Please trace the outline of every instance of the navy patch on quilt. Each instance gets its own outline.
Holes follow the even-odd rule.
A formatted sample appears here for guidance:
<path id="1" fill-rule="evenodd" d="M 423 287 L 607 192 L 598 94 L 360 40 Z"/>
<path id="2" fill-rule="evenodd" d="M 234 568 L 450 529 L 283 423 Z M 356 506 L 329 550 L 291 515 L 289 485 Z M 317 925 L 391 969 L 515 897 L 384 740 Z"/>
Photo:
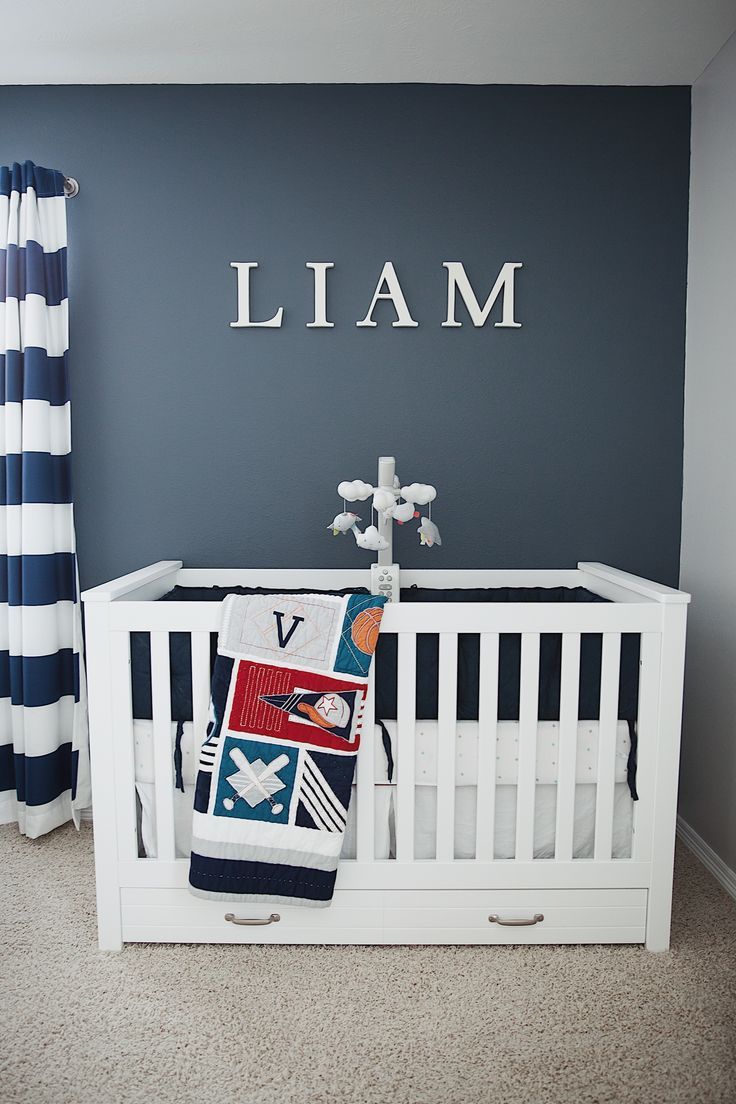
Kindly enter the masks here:
<path id="1" fill-rule="evenodd" d="M 357 752 L 360 745 L 367 681 L 380 627 L 385 598 L 365 595 L 338 596 L 306 594 L 229 596 L 225 601 L 212 684 L 211 721 L 200 755 L 194 805 L 190 885 L 195 894 L 211 898 L 325 905 L 331 900 L 347 819 Z"/>
<path id="2" fill-rule="evenodd" d="M 340 757 L 322 753 L 304 751 L 295 824 L 330 832 L 344 833 L 347 821 L 347 809 L 349 804 L 354 770 L 354 758 Z"/>

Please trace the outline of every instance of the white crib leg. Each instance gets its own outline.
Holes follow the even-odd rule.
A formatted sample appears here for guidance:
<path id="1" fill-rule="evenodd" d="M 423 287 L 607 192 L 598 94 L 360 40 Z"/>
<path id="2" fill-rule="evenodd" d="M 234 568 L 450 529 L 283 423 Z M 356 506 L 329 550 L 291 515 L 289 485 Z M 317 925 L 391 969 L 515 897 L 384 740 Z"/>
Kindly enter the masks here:
<path id="1" fill-rule="evenodd" d="M 99 949 L 105 951 L 120 951 L 122 947 L 121 900 L 118 873 L 118 856 L 116 795 L 112 741 L 113 725 L 110 655 L 109 602 L 86 602 L 85 615 L 87 642 L 88 697 L 90 736 L 90 761 L 93 795 L 93 829 L 96 875 L 96 890 Z"/>
<path id="2" fill-rule="evenodd" d="M 660 681 L 657 770 L 654 795 L 652 850 L 652 869 L 648 899 L 646 934 L 646 946 L 649 951 L 660 952 L 669 950 L 670 940 L 671 912 L 680 742 L 687 605 L 664 604 L 662 608 L 662 639 Z"/>

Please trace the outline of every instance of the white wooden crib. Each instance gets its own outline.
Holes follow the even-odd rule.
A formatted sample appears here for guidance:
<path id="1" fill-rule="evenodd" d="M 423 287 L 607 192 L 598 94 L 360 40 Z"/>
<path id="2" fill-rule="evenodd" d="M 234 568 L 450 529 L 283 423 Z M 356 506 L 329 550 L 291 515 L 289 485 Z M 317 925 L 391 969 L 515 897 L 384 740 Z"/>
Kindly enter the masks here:
<path id="1" fill-rule="evenodd" d="M 397 703 L 397 770 L 392 786 L 395 847 L 390 858 L 376 858 L 374 724 L 371 686 L 356 774 L 356 858 L 341 861 L 333 904 L 329 909 L 226 905 L 193 897 L 187 890 L 187 861 L 175 852 L 169 633 L 191 633 L 194 732 L 204 734 L 208 708 L 211 634 L 219 629 L 220 603 L 156 601 L 176 585 L 330 589 L 370 585 L 369 570 L 184 570 L 181 562 L 167 560 L 84 593 L 86 623 L 99 945 L 104 950 L 119 950 L 124 942 L 471 944 L 514 943 L 644 943 L 652 951 L 667 950 L 669 941 L 686 620 L 688 595 L 598 564 L 580 563 L 575 571 L 401 571 L 401 585 L 441 588 L 582 586 L 610 601 L 603 603 L 391 603 L 385 609 L 382 632 L 398 634 Z M 421 633 L 440 634 L 435 858 L 415 858 L 415 673 L 417 637 Z M 480 692 L 477 753 L 477 801 L 474 858 L 455 858 L 455 749 L 458 637 L 462 632 L 480 635 Z M 562 653 L 554 858 L 534 858 L 535 770 L 540 641 L 540 633 L 562 633 Z M 521 635 L 521 662 L 514 858 L 493 858 L 499 633 Z M 581 634 L 603 634 L 593 855 L 575 859 L 573 843 Z M 622 633 L 641 635 L 638 712 L 638 801 L 634 805 L 630 858 L 613 858 L 614 769 L 621 643 Z M 130 632 L 151 632 L 156 858 L 139 858 L 132 711 Z"/>

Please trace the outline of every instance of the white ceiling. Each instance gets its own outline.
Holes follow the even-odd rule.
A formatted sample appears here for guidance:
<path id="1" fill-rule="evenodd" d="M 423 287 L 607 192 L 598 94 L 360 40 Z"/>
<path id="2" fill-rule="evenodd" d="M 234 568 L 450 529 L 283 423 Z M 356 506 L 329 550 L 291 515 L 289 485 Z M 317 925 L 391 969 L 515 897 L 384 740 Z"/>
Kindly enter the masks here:
<path id="1" fill-rule="evenodd" d="M 403 82 L 546 84 L 689 84 L 695 81 L 736 28 L 736 0 L 334 0 L 115 0 L 18 0 L 3 5 L 0 84 L 235 83 L 370 83 Z"/>

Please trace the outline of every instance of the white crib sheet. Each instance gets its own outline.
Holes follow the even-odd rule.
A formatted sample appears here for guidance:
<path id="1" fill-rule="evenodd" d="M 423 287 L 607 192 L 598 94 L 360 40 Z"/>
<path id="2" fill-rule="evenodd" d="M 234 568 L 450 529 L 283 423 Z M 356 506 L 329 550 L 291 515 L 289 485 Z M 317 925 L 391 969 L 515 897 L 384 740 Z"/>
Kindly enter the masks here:
<path id="1" fill-rule="evenodd" d="M 418 784 L 437 785 L 438 722 L 434 719 L 415 722 L 415 777 Z M 497 725 L 496 756 L 496 784 L 515 786 L 518 780 L 518 751 L 519 723 L 515 721 L 500 721 Z M 479 725 L 477 721 L 458 721 L 456 728 L 456 785 L 477 786 L 477 753 Z M 536 779 L 539 784 L 556 784 L 558 772 L 559 721 L 542 721 L 537 724 Z M 579 721 L 577 731 L 576 782 L 580 785 L 594 781 L 597 775 L 599 721 Z M 616 736 L 615 782 L 626 782 L 630 740 L 627 721 L 618 721 Z M 401 767 L 401 749 L 397 747 L 397 721 L 384 721 L 391 738 L 396 770 L 394 781 L 398 778 Z"/>
<path id="2" fill-rule="evenodd" d="M 437 748 L 437 721 L 417 721 L 416 730 L 415 858 L 435 857 Z M 478 721 L 461 721 L 457 723 L 456 757 L 455 858 L 474 858 L 477 767 Z M 553 857 L 555 836 L 558 722 L 540 722 L 538 726 L 534 851 L 536 858 Z M 494 857 L 509 858 L 514 856 L 518 733 L 518 722 L 503 721 L 498 723 L 496 804 Z M 576 859 L 593 856 L 596 786 L 589 781 L 595 777 L 598 749 L 598 722 L 580 722 L 578 726 L 574 851 Z M 134 720 L 136 785 L 141 807 L 141 834 L 145 855 L 156 856 L 152 722 Z M 617 729 L 616 774 L 613 833 L 615 858 L 630 856 L 633 806 L 625 780 L 629 746 L 628 725 L 620 721 Z M 195 741 L 191 723 L 186 722 L 183 729 L 182 748 L 184 791 L 175 790 L 174 804 L 176 852 L 181 858 L 190 854 L 191 822 L 196 766 Z M 379 726 L 375 730 L 375 779 L 380 784 L 375 787 L 376 858 L 387 859 L 393 855 L 393 787 L 387 785 L 387 766 Z M 355 858 L 355 802 L 351 802 L 342 857 Z M 400 753 L 396 754 L 396 721 L 386 721 L 396 760 L 395 782 L 401 768 Z M 172 748 L 177 727 L 172 724 Z"/>

